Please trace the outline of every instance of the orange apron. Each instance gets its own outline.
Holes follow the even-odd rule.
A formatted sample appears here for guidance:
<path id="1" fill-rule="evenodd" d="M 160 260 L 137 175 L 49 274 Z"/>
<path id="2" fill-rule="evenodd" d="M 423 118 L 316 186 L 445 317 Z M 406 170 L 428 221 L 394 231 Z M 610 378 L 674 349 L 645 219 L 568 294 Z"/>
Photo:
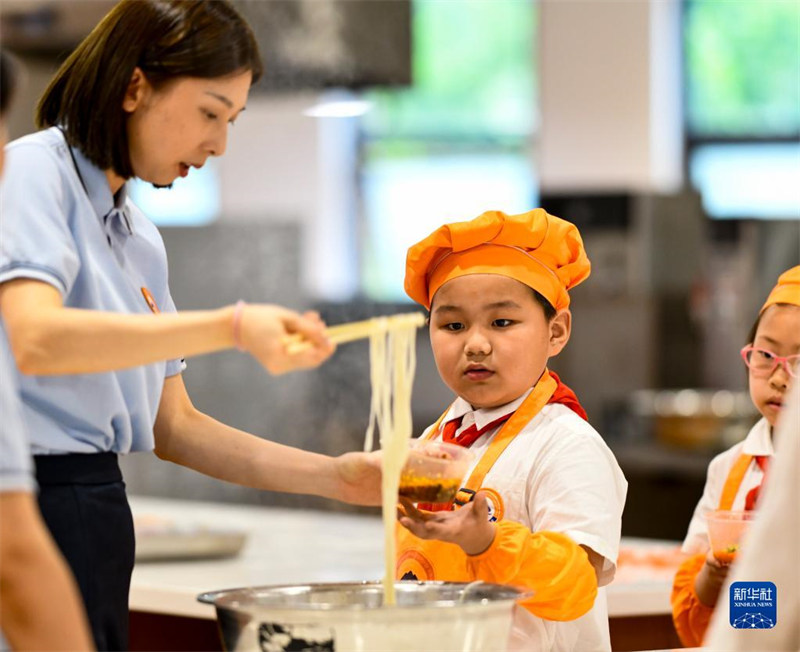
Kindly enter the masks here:
<path id="1" fill-rule="evenodd" d="M 682 562 L 675 575 L 671 597 L 673 622 L 682 643 L 688 647 L 697 647 L 701 645 L 715 608 L 700 603 L 694 588 L 696 579 L 706 563 L 706 552 L 690 556 Z M 721 494 L 718 506 L 719 510 L 730 510 L 746 473 L 753 459 L 752 455 L 742 454 L 735 461 L 726 478 Z"/>
<path id="2" fill-rule="evenodd" d="M 467 581 L 471 579 L 467 566 L 468 557 L 458 545 L 441 541 L 420 539 L 398 524 L 396 528 L 397 550 L 396 579 L 408 579 L 448 581 Z M 480 488 L 486 475 L 509 444 L 549 401 L 556 389 L 557 383 L 547 370 L 526 399 L 495 435 L 493 440 L 477 464 L 464 487 L 456 495 L 456 504 L 467 504 Z M 490 489 L 485 489 L 493 499 L 497 520 L 502 519 L 502 512 L 498 503 L 499 495 Z M 438 433 L 447 410 L 430 430 L 429 439 Z"/>
<path id="3" fill-rule="evenodd" d="M 741 454 L 737 459 L 731 468 L 726 479 L 720 498 L 718 509 L 723 510 L 731 510 L 735 499 L 744 477 L 754 457 L 746 454 Z"/>

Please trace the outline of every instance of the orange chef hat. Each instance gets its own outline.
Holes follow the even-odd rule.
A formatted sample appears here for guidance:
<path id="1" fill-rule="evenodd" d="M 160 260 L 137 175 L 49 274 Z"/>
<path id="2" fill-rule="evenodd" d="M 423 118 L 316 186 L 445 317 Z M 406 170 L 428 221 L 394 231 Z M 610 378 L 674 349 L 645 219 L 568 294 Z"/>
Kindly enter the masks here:
<path id="1" fill-rule="evenodd" d="M 470 221 L 446 224 L 409 249 L 406 261 L 405 291 L 411 298 L 429 309 L 435 292 L 448 280 L 470 274 L 498 274 L 515 279 L 539 292 L 558 310 L 566 308 L 570 301 L 568 290 L 589 277 L 590 265 L 577 227 L 538 208 L 518 215 L 508 215 L 499 211 L 489 211 Z"/>
<path id="2" fill-rule="evenodd" d="M 763 313 L 768 307 L 774 304 L 781 303 L 791 304 L 800 306 L 800 264 L 784 272 L 778 279 L 777 285 L 771 291 L 765 303 L 762 307 L 759 314 Z"/>

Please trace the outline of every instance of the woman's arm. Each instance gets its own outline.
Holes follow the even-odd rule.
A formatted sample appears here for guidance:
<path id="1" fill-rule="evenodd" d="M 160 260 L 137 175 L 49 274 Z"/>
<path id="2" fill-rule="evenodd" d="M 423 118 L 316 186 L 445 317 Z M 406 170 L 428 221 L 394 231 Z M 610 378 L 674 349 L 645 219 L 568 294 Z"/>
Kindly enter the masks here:
<path id="1" fill-rule="evenodd" d="M 94 649 L 85 614 L 75 581 L 47 531 L 31 493 L 25 492 L 0 492 L 0 619 L 0 628 L 14 650 L 64 650 L 73 651 Z"/>
<path id="2" fill-rule="evenodd" d="M 164 360 L 213 352 L 234 346 L 234 306 L 215 310 L 149 315 L 136 315 L 69 308 L 64 308 L 60 293 L 49 284 L 31 279 L 16 279 L 0 285 L 0 308 L 18 367 L 25 374 L 48 375 L 87 373 L 115 370 Z M 250 304 L 240 312 L 238 328 L 241 345 L 271 373 L 280 373 L 294 369 L 317 366 L 335 350 L 324 336 L 322 322 L 312 315 L 303 316 L 278 306 Z M 280 339 L 290 333 L 301 333 L 315 345 L 297 354 L 288 355 Z"/>
<path id="3" fill-rule="evenodd" d="M 207 475 L 230 482 L 264 490 L 316 495 L 362 505 L 380 505 L 380 458 L 378 454 L 348 453 L 338 457 L 330 457 L 275 443 L 225 425 L 197 410 L 192 404 L 180 374 L 166 379 L 155 425 L 155 452 L 158 457 L 193 469 Z"/>

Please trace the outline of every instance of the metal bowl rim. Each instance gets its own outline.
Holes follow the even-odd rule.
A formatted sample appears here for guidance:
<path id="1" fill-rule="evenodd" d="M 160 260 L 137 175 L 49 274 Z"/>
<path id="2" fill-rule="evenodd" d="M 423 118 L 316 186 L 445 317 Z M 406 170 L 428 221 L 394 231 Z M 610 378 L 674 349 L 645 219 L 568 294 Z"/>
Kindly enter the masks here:
<path id="1" fill-rule="evenodd" d="M 462 602 L 455 600 L 439 600 L 417 604 L 413 604 L 371 607 L 362 604 L 340 605 L 313 605 L 309 604 L 283 605 L 271 605 L 263 607 L 271 611 L 304 611 L 308 612 L 339 611 L 373 611 L 377 609 L 413 609 L 421 607 L 447 608 L 459 605 L 463 607 L 472 607 L 484 609 L 492 606 L 525 599 L 534 594 L 528 589 L 511 585 L 491 583 L 481 583 L 485 587 L 499 588 L 509 592 L 516 592 L 518 595 L 511 595 L 487 602 L 482 601 Z M 218 609 L 235 610 L 245 610 L 260 607 L 256 604 L 241 606 L 233 606 L 227 603 L 238 599 L 235 594 L 265 590 L 270 590 L 315 588 L 328 589 L 355 587 L 381 587 L 382 581 L 362 581 L 360 582 L 335 582 L 325 583 L 269 585 L 218 590 L 205 592 L 196 597 L 199 602 L 213 605 Z M 405 580 L 394 583 L 399 584 L 467 586 L 472 582 L 419 581 L 415 582 Z"/>

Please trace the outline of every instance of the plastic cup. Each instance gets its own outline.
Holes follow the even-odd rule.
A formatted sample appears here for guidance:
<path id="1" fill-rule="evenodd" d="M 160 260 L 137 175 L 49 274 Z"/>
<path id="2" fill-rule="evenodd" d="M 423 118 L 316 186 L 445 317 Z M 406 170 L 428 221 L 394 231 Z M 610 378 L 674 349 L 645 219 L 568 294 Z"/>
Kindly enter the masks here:
<path id="1" fill-rule="evenodd" d="M 436 441 L 414 440 L 410 443 L 409 455 L 401 474 L 399 495 L 415 502 L 435 503 L 444 504 L 452 502 L 461 486 L 468 469 L 474 457 L 474 453 L 461 446 Z"/>
<path id="2" fill-rule="evenodd" d="M 755 515 L 752 511 L 715 510 L 709 513 L 707 517 L 709 540 L 713 556 L 719 561 L 725 563 L 733 562 L 739 549 L 741 541 L 744 537 Z"/>

